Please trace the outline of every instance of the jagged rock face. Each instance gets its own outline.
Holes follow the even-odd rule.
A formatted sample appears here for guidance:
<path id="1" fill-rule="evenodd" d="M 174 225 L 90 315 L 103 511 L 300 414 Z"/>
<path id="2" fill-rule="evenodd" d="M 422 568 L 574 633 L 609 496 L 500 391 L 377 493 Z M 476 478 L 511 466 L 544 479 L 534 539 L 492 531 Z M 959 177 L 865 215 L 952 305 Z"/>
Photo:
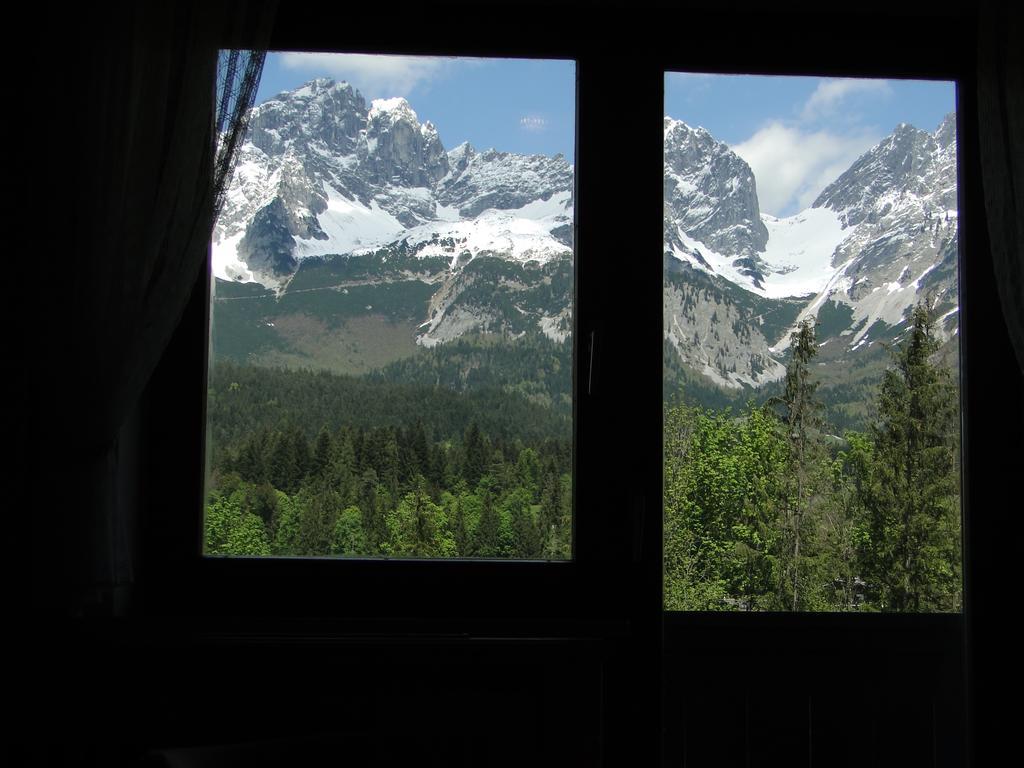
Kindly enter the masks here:
<path id="1" fill-rule="evenodd" d="M 369 106 L 351 85 L 320 78 L 252 109 L 249 138 L 239 150 L 239 160 L 214 232 L 214 272 L 224 278 L 255 280 L 279 287 L 283 269 L 310 255 L 342 254 L 385 246 L 409 236 L 420 241 L 433 235 L 470 242 L 471 257 L 480 253 L 544 259 L 564 255 L 571 247 L 573 167 L 561 156 L 523 156 L 489 150 L 479 153 L 466 143 L 448 153 L 433 123 L 421 122 L 405 98 L 376 100 Z M 474 240 L 458 223 L 483 216 L 487 219 L 479 229 L 487 235 Z M 494 211 L 517 211 L 528 205 L 525 227 L 507 217 L 486 216 Z M 265 254 L 257 251 L 263 244 L 272 249 Z"/>
<path id="2" fill-rule="evenodd" d="M 665 336 L 686 365 L 722 387 L 735 389 L 744 386 L 757 387 L 784 376 L 784 366 L 772 356 L 768 343 L 748 309 L 737 304 L 703 280 L 688 281 L 685 274 L 691 270 L 668 257 L 666 267 L 682 274 L 683 279 L 667 281 L 663 293 L 663 324 Z"/>
<path id="3" fill-rule="evenodd" d="M 292 255 L 294 240 L 289 227 L 289 216 L 284 204 L 280 198 L 275 198 L 270 204 L 258 211 L 246 231 L 238 247 L 239 251 L 252 268 L 277 276 L 291 273 L 297 265 Z"/>
<path id="4" fill-rule="evenodd" d="M 956 208 L 955 115 L 948 115 L 933 135 L 906 124 L 900 124 L 891 135 L 863 155 L 845 172 L 819 195 L 811 207 L 825 207 L 839 212 L 846 226 L 856 226 L 862 222 L 875 223 L 898 208 L 907 206 L 919 198 L 923 210 L 943 211 Z"/>
<path id="5" fill-rule="evenodd" d="M 851 348 L 870 341 L 869 330 L 878 320 L 890 327 L 904 323 L 913 305 L 925 300 L 940 321 L 936 330 L 943 339 L 956 332 L 958 321 L 957 243 L 958 236 L 955 114 L 949 114 L 932 135 L 905 124 L 861 157 L 821 194 L 812 206 L 831 208 L 851 231 L 832 257 L 837 276 L 800 317 L 811 316 L 826 299 L 852 307 L 853 317 L 845 341 Z"/>
<path id="6" fill-rule="evenodd" d="M 479 153 L 466 143 L 452 151 L 450 172 L 439 184 L 438 199 L 443 205 L 456 207 L 462 217 L 474 217 L 490 208 L 507 210 L 519 208 L 535 200 L 547 200 L 559 192 L 573 192 L 573 169 L 561 155 L 550 157 L 542 155 L 524 156 L 501 152 L 491 149 Z"/>
<path id="7" fill-rule="evenodd" d="M 678 243 L 676 228 L 716 251 L 733 256 L 735 265 L 744 273 L 754 278 L 756 284 L 763 278 L 762 267 L 758 254 L 764 250 L 768 239 L 768 232 L 761 220 L 754 177 L 750 167 L 724 144 L 717 141 L 704 128 L 692 128 L 681 121 L 665 118 L 664 129 L 664 191 L 666 248 Z"/>
<path id="8" fill-rule="evenodd" d="M 296 91 L 283 93 L 253 109 L 249 124 L 249 142 L 271 157 L 283 154 L 289 147 L 317 142 L 341 155 L 353 153 L 360 134 L 367 126 L 367 108 L 363 97 L 347 83 L 337 83 L 329 79 L 316 79 Z"/>
<path id="9" fill-rule="evenodd" d="M 760 329 L 732 286 L 764 296 L 802 296 L 803 308 L 792 314 L 793 299 L 785 299 L 791 309 L 758 309 L 757 316 L 817 319 L 823 309 L 827 310 L 819 341 L 831 343 L 830 353 L 847 365 L 872 341 L 897 339 L 913 306 L 925 300 L 931 307 L 941 339 L 955 335 L 958 323 L 956 130 L 955 115 L 951 113 L 932 134 L 904 124 L 861 157 L 820 195 L 811 209 L 784 220 L 765 216 L 767 238 L 749 225 L 748 217 L 759 215 L 752 173 L 705 131 L 665 118 L 665 257 L 664 336 L 684 364 L 722 387 L 756 386 L 781 377 L 792 328 L 788 322 Z M 814 293 L 780 291 L 787 259 L 815 279 Z M 790 246 L 792 257 L 778 251 L 784 238 L 803 232 Z M 708 260 L 692 240 L 716 251 Z M 766 266 L 764 286 L 754 275 Z"/>
<path id="10" fill-rule="evenodd" d="M 289 149 L 285 154 L 280 167 L 280 180 L 277 200 L 280 200 L 286 212 L 288 229 L 291 234 L 305 238 L 326 239 L 327 235 L 323 232 L 316 217 L 327 209 L 327 198 L 321 182 L 309 174 L 295 150 Z"/>
<path id="11" fill-rule="evenodd" d="M 376 102 L 369 114 L 365 136 L 361 137 L 358 152 L 362 167 L 367 171 L 367 181 L 372 185 L 383 187 L 389 185 L 408 187 L 432 187 L 448 173 L 448 158 L 435 127 L 429 122 L 420 124 L 415 113 L 403 98 Z"/>

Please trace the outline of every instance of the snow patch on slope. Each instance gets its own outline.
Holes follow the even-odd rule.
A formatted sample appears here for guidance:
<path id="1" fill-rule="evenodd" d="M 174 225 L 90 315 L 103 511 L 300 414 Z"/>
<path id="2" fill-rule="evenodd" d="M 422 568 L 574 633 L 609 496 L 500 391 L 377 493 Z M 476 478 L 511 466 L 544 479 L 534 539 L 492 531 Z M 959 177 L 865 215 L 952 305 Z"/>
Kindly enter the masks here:
<path id="1" fill-rule="evenodd" d="M 401 232 L 401 238 L 411 246 L 422 246 L 415 251 L 419 257 L 444 257 L 451 260 L 452 270 L 458 263 L 458 257 L 467 251 L 472 259 L 479 255 L 499 255 L 519 262 L 536 261 L 542 263 L 571 253 L 571 249 L 551 235 L 551 231 L 571 220 L 566 214 L 566 205 L 570 200 L 570 192 L 553 195 L 548 201 L 538 200 L 514 210 L 489 209 L 472 219 L 458 219 L 455 209 L 438 209 L 444 214 L 441 218 Z M 364 253 L 394 241 L 397 237 L 390 237 L 354 250 L 358 253 Z"/>
<path id="2" fill-rule="evenodd" d="M 676 229 L 683 248 L 672 247 L 674 257 L 710 274 L 718 275 L 751 292 L 767 298 L 777 298 L 812 295 L 822 290 L 838 273 L 832 265 L 833 253 L 849 233 L 844 230 L 838 215 L 829 209 L 808 209 L 791 217 L 778 218 L 762 213 L 761 218 L 770 235 L 762 258 L 766 266 L 763 286 L 758 286 L 753 279 L 734 264 L 736 258 L 717 252 L 681 229 Z"/>
<path id="3" fill-rule="evenodd" d="M 372 200 L 368 207 L 357 200 L 350 200 L 326 183 L 325 190 L 328 196 L 327 209 L 317 217 L 319 224 L 327 239 L 297 239 L 294 256 L 298 259 L 316 255 L 341 254 L 391 241 L 397 238 L 405 228 L 398 220 L 381 208 L 376 200 Z"/>
<path id="4" fill-rule="evenodd" d="M 767 265 L 763 295 L 774 298 L 815 294 L 821 291 L 835 275 L 836 271 L 832 264 L 832 255 L 850 232 L 844 230 L 839 215 L 830 209 L 810 208 L 790 217 L 780 219 L 764 213 L 761 217 L 770 234 L 763 258 Z"/>

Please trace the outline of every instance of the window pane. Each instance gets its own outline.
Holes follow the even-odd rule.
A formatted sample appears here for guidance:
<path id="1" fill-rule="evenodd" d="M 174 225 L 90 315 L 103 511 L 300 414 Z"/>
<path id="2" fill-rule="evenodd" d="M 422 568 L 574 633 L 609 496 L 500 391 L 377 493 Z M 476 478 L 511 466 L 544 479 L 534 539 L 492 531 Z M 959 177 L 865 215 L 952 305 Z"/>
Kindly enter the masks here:
<path id="1" fill-rule="evenodd" d="M 664 160 L 664 603 L 667 610 L 846 611 L 960 611 L 962 599 L 960 508 L 957 151 L 955 83 L 935 82 L 670 74 L 665 79 Z"/>
<path id="2" fill-rule="evenodd" d="M 571 555 L 573 248 L 575 72 L 574 62 L 285 53 L 269 55 L 243 147 L 213 235 L 205 553 L 217 555 L 569 559 Z"/>

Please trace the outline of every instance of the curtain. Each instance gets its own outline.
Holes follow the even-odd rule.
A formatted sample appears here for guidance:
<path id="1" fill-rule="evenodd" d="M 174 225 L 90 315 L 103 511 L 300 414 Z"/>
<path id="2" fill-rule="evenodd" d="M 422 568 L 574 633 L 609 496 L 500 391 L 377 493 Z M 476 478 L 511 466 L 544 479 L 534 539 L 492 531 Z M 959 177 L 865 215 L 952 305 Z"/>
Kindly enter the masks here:
<path id="1" fill-rule="evenodd" d="M 999 6 L 985 5 L 981 9 L 978 45 L 978 122 L 982 171 L 981 176 L 993 264 L 1003 313 L 1020 372 L 1024 373 L 1024 210 L 1024 55 L 1022 49 L 1024 30 L 1020 14 L 997 10 Z"/>
<path id="2" fill-rule="evenodd" d="M 134 582 L 132 533 L 137 516 L 138 478 L 129 477 L 135 457 L 137 429 L 130 418 L 178 323 L 207 258 L 209 238 L 262 67 L 263 55 L 258 49 L 224 56 L 232 68 L 217 80 L 219 45 L 244 27 L 243 39 L 267 42 L 274 4 L 188 1 L 179 3 L 90 5 L 67 26 L 71 37 L 56 115 L 47 113 L 52 133 L 50 171 L 44 183 L 53 231 L 40 234 L 50 253 L 43 253 L 40 301 L 46 303 L 32 386 L 29 430 L 60 447 L 60 461 L 48 461 L 45 448 L 40 451 L 40 477 L 52 507 L 32 540 L 47 563 L 63 562 L 63 577 L 36 574 L 37 588 L 50 592 L 44 599 L 61 601 L 60 613 L 120 613 L 114 604 Z"/>

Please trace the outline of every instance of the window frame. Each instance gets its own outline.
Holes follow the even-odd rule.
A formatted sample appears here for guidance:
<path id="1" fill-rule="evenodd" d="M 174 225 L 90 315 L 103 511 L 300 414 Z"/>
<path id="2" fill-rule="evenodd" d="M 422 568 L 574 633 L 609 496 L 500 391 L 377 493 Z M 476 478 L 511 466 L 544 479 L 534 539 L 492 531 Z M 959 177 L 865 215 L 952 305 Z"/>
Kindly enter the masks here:
<path id="1" fill-rule="evenodd" d="M 966 544 L 965 540 L 967 499 L 964 481 L 966 461 L 966 403 L 965 392 L 966 366 L 964 362 L 964 337 L 961 324 L 957 332 L 958 362 L 957 394 L 959 413 L 961 494 L 960 492 L 962 601 L 960 612 L 925 611 L 916 614 L 911 612 L 886 612 L 880 615 L 893 616 L 910 616 L 963 617 L 967 592 Z M 957 196 L 958 218 L 957 264 L 958 296 L 960 316 L 958 320 L 962 324 L 964 272 L 963 260 L 966 244 L 963 232 L 965 199 L 963 179 L 965 161 L 961 133 L 965 126 L 961 108 L 961 88 L 964 84 L 965 74 L 957 67 L 952 67 L 949 72 L 958 72 L 957 76 L 944 77 L 940 75 L 918 76 L 907 74 L 889 79 L 915 80 L 951 83 L 954 88 L 955 109 L 957 133 Z M 796 77 L 861 77 L 884 79 L 886 75 L 875 70 L 863 73 L 859 70 L 787 72 L 765 71 L 681 70 L 667 68 L 663 74 L 678 73 L 705 75 L 728 75 Z M 734 613 L 726 610 L 688 611 L 664 610 L 668 618 L 667 627 L 683 627 L 687 622 L 683 617 L 699 622 L 701 616 L 719 616 Z M 754 611 L 743 615 L 780 616 L 804 615 L 846 617 L 870 614 L 856 611 Z M 937 618 L 934 625 L 940 626 L 945 619 Z M 921 72 L 934 73 L 933 69 L 926 67 Z M 712 621 L 709 626 L 718 624 Z"/>
<path id="2" fill-rule="evenodd" d="M 510 21 L 485 43 L 426 44 L 423 26 L 436 32 L 441 23 L 417 18 L 388 33 L 368 27 L 341 36 L 326 26 L 309 30 L 299 12 L 280 11 L 270 48 L 278 50 L 343 50 L 348 52 L 574 59 L 577 69 L 574 324 L 574 559 L 570 562 L 203 558 L 200 554 L 201 519 L 181 524 L 180 509 L 202 508 L 202 466 L 182 483 L 180 473 L 150 464 L 152 487 L 175 489 L 154 502 L 148 536 L 146 589 L 160 612 L 214 615 L 225 610 L 248 617 L 326 616 L 359 622 L 478 623 L 507 626 L 528 619 L 544 626 L 588 625 L 598 616 L 602 625 L 645 627 L 643 633 L 661 633 L 661 264 L 656 258 L 625 275 L 611 267 L 616 251 L 660 249 L 660 190 L 664 73 L 670 71 L 939 79 L 957 81 L 961 214 L 961 254 L 969 248 L 978 196 L 966 200 L 965 145 L 975 137 L 965 124 L 963 99 L 974 105 L 969 51 L 942 57 L 922 44 L 883 47 L 897 32 L 864 34 L 874 20 L 868 15 L 854 19 L 837 46 L 823 38 L 802 47 L 781 45 L 764 58 L 762 18 L 740 24 L 740 40 L 727 52 L 714 49 L 713 40 L 684 50 L 671 46 L 673 23 L 683 21 L 683 12 L 664 12 L 666 20 L 656 31 L 645 13 L 624 20 L 608 13 L 596 21 L 617 39 L 635 39 L 635 58 L 625 70 L 607 57 L 609 43 L 565 39 L 559 25 L 576 23 L 578 10 L 557 10 L 550 30 L 538 32 L 519 19 Z M 161 454 L 176 447 L 186 456 L 202 443 L 205 406 L 209 270 L 198 283 L 182 324 L 150 388 L 151 430 L 162 442 Z M 608 170 L 602 160 L 619 140 L 602 121 L 605 98 L 617 89 L 633 88 L 640 157 L 633 167 L 615 166 L 613 180 L 640 190 L 632 202 L 639 237 L 628 238 L 601 225 L 614 210 L 601 192 Z M 963 350 L 973 345 L 969 270 L 961 257 L 961 367 L 963 507 L 965 538 L 969 527 L 969 436 L 967 379 L 976 377 L 975 359 Z M 624 292 L 632 297 L 639 335 L 613 326 L 602 308 Z M 633 444 L 620 475 L 634 492 L 600 492 L 614 464 L 602 454 L 624 442 Z M 875 43 L 880 55 L 866 64 L 851 43 L 859 35 Z M 670 622 L 690 629 L 714 620 L 715 614 L 684 614 Z M 803 613 L 748 617 L 749 622 L 802 621 Z M 706 11 L 684 17 L 710 25 L 724 23 L 728 17 Z M 970 591 L 968 549 L 964 549 L 965 611 Z M 361 597 L 344 588 L 354 583 L 375 585 Z M 623 393 L 635 400 L 628 418 L 622 415 Z M 245 47 L 245 37 L 226 37 L 223 46 Z M 944 19 L 929 18 L 927 30 L 939 29 Z M 786 19 L 764 22 L 777 32 Z M 394 596 L 394 601 L 381 606 L 380 595 Z M 181 396 L 180 383 L 196 395 Z"/>
<path id="3" fill-rule="evenodd" d="M 485 52 L 462 46 L 419 48 L 400 35 L 374 42 L 361 34 L 359 46 L 337 41 L 318 43 L 315 33 L 302 32 L 303 45 L 291 43 L 293 30 L 280 19 L 269 49 L 390 53 L 412 55 L 453 55 L 576 60 L 577 71 L 575 185 L 573 399 L 573 529 L 574 555 L 571 561 L 426 560 L 331 558 L 211 558 L 201 554 L 202 520 L 175 521 L 176 509 L 202 509 L 204 462 L 182 482 L 158 461 L 151 465 L 152 487 L 173 486 L 173 491 L 158 500 L 147 548 L 149 597 L 161 612 L 214 615 L 222 610 L 252 618 L 319 616 L 360 623 L 424 625 L 456 619 L 486 626 L 520 624 L 526 618 L 534 629 L 601 615 L 616 623 L 629 620 L 629 590 L 611 576 L 610 564 L 638 561 L 635 533 L 628 525 L 608 525 L 613 517 L 596 492 L 579 487 L 580 468 L 590 466 L 599 449 L 581 435 L 593 430 L 594 414 L 601 411 L 592 394 L 601 390 L 600 366 L 602 334 L 594 325 L 600 307 L 589 310 L 580 292 L 596 272 L 583 254 L 596 242 L 600 207 L 581 185 L 581 157 L 602 155 L 601 142 L 581 140 L 580 127 L 588 101 L 580 95 L 580 47 L 574 42 L 535 39 L 525 46 L 510 27 Z M 210 269 L 206 268 L 195 288 L 181 326 L 149 389 L 154 429 L 163 452 L 178 450 L 189 456 L 189 445 L 204 445 L 206 376 L 208 362 Z M 202 407 L 171 394 L 183 385 L 187 391 L 201 393 Z M 374 584 L 364 593 L 351 590 L 351 584 Z M 244 47 L 244 40 L 228 40 L 224 44 Z"/>
<path id="4" fill-rule="evenodd" d="M 765 645 L 788 647 L 787 638 L 825 642 L 854 628 L 865 643 L 884 646 L 914 631 L 913 649 L 955 647 L 965 654 L 969 685 L 977 605 L 988 608 L 973 579 L 973 555 L 978 546 L 994 546 L 993 524 L 974 526 L 971 514 L 1001 500 L 993 485 L 998 448 L 988 445 L 984 422 L 999 417 L 992 391 L 1013 397 L 1014 380 L 997 379 L 1009 369 L 990 357 L 1013 351 L 995 326 L 1001 322 L 988 253 L 978 151 L 974 46 L 939 50 L 935 40 L 971 38 L 975 15 L 900 17 L 900 21 L 923 24 L 922 42 L 903 40 L 903 24 L 880 28 L 877 14 L 819 14 L 803 19 L 751 15 L 742 19 L 706 10 L 642 8 L 632 15 L 568 7 L 549 11 L 550 29 L 534 30 L 520 18 L 503 19 L 486 42 L 436 43 L 452 39 L 444 21 L 415 15 L 387 34 L 370 24 L 310 25 L 299 7 L 281 8 L 270 48 L 445 55 L 573 58 L 577 62 L 575 435 L 574 468 L 575 559 L 572 563 L 292 560 L 227 561 L 200 557 L 201 514 L 202 498 L 203 461 L 192 461 L 202 444 L 205 419 L 208 275 L 202 277 L 143 400 L 144 484 L 135 613 L 182 620 L 196 632 L 223 631 L 246 637 L 284 627 L 320 639 L 334 632 L 397 635 L 597 637 L 615 662 L 600 674 L 608 711 L 601 730 L 607 751 L 646 764 L 644 745 L 663 745 L 661 653 L 683 640 L 688 653 L 743 655 Z M 626 253 L 661 249 L 661 204 L 663 85 L 665 71 L 842 76 L 896 76 L 957 81 L 960 207 L 960 308 L 964 613 L 956 615 L 774 614 L 666 614 L 662 611 L 661 528 L 662 363 L 660 258 L 622 275 L 609 264 Z M 636 239 L 603 225 L 615 211 L 598 191 L 608 185 L 608 157 L 613 160 L 612 181 L 635 188 Z M 628 86 L 638 136 L 633 163 L 620 160 L 621 140 L 603 122 L 609 94 L 623 101 Z M 625 293 L 635 301 L 634 336 L 611 324 L 601 304 Z M 680 29 L 729 28 L 728 50 L 717 49 L 714 33 L 679 50 Z M 845 24 L 838 35 L 803 35 L 818 22 Z M 590 42 L 564 35 L 586 15 Z M 724 651 L 716 644 L 722 628 L 741 644 Z M 221 47 L 247 47 L 245 35 L 226 36 Z M 635 55 L 627 73 L 617 66 L 622 49 Z M 863 62 L 865 47 L 879 57 Z M 582 397 L 582 380 L 595 385 Z M 601 454 L 616 451 L 617 464 Z M 346 595 L 354 583 L 365 591 Z"/>

